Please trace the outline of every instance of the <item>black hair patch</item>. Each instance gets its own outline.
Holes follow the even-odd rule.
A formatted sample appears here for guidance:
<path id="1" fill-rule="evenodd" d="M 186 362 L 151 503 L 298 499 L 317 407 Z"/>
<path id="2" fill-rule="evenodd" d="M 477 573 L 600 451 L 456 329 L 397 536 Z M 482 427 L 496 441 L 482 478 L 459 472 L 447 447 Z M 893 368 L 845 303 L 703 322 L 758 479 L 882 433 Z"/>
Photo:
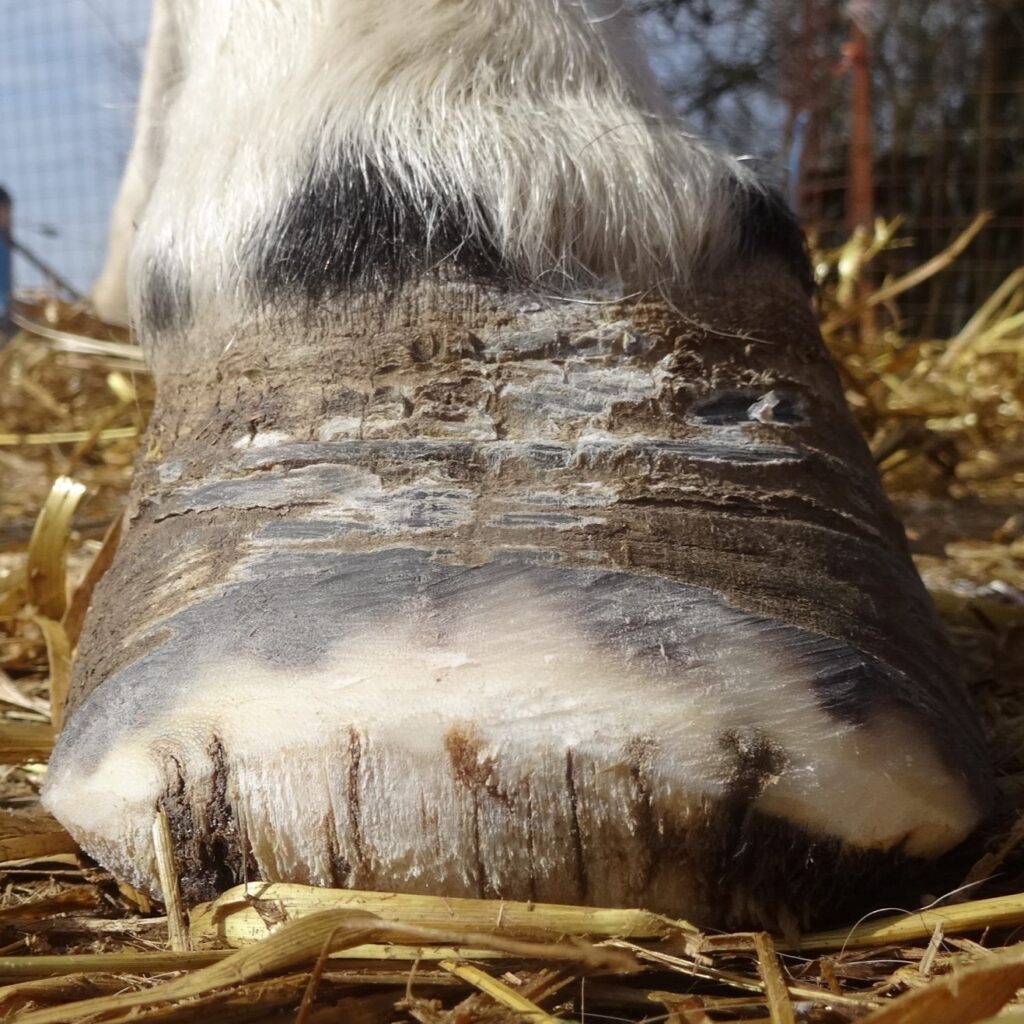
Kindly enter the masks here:
<path id="1" fill-rule="evenodd" d="M 143 335 L 156 334 L 181 331 L 188 327 L 192 318 L 192 303 L 187 279 L 178 266 L 170 257 L 153 257 L 148 260 L 142 279 L 139 296 L 140 322 Z"/>
<path id="2" fill-rule="evenodd" d="M 252 290 L 263 301 L 298 296 L 311 306 L 356 288 L 386 293 L 441 266 L 450 266 L 477 280 L 508 279 L 513 273 L 505 267 L 481 209 L 471 210 L 453 195 L 434 194 L 413 196 L 401 181 L 367 160 L 355 161 L 341 158 L 329 168 L 316 164 L 276 218 L 272 219 L 254 242 Z"/>
<path id="3" fill-rule="evenodd" d="M 741 256 L 751 258 L 773 255 L 783 260 L 797 275 L 808 294 L 812 294 L 814 290 L 813 274 L 806 239 L 795 215 L 777 189 L 764 185 L 753 187 L 741 187 L 736 194 L 735 201 L 740 223 Z"/>

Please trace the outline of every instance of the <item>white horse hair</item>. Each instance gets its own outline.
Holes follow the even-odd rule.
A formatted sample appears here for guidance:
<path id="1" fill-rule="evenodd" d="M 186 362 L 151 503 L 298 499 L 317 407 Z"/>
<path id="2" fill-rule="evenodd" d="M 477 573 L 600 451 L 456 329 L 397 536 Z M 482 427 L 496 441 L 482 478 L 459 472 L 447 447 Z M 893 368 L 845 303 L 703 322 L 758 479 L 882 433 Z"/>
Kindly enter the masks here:
<path id="1" fill-rule="evenodd" d="M 383 192 L 389 218 L 417 219 L 416 241 L 432 266 L 476 244 L 520 280 L 544 286 L 615 283 L 633 288 L 686 289 L 697 272 L 725 266 L 742 246 L 744 205 L 765 195 L 750 168 L 697 138 L 672 112 L 637 47 L 628 15 L 605 0 L 245 0 L 157 0 L 135 143 L 114 220 L 110 260 L 95 293 L 101 307 L 115 308 L 124 274 L 127 223 L 139 227 L 130 288 L 133 311 L 146 317 L 147 290 L 177 288 L 191 315 L 238 313 L 225 307 L 268 295 L 323 262 L 345 277 L 331 248 L 349 249 L 347 271 L 367 271 L 353 217 L 372 235 L 374 214 L 352 212 L 373 191 Z M 251 263 L 277 270 L 290 259 L 274 251 L 292 222 L 293 259 L 309 261 L 300 271 L 253 283 Z M 393 229 L 395 246 L 411 246 L 408 231 Z M 322 187 L 334 177 L 350 182 L 340 193 Z M 331 289 L 319 282 L 314 298 Z"/>

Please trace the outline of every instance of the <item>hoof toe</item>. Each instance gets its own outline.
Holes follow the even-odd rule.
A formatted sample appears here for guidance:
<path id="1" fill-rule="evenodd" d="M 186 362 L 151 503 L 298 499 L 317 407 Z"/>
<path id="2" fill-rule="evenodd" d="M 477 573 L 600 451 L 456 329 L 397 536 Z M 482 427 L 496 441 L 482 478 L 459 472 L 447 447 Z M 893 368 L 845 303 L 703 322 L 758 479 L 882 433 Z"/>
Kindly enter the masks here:
<path id="1" fill-rule="evenodd" d="M 46 795 L 48 806 L 99 860 L 144 889 L 158 889 L 149 831 L 157 807 L 168 813 L 187 899 L 206 898 L 244 877 L 371 889 L 646 907 L 711 920 L 750 917 L 750 906 L 784 890 L 794 849 L 827 851 L 822 876 L 839 864 L 935 855 L 965 837 L 982 813 L 970 780 L 945 764 L 936 736 L 892 696 L 886 669 L 836 641 L 731 608 L 708 590 L 655 578 L 536 564 L 514 557 L 473 567 L 447 564 L 410 549 L 358 555 L 282 555 L 253 559 L 239 575 L 138 638 L 147 652 L 96 687 L 70 720 L 55 750 Z M 763 849 L 756 864 L 739 852 Z M 729 877 L 728 895 L 711 882 Z"/>

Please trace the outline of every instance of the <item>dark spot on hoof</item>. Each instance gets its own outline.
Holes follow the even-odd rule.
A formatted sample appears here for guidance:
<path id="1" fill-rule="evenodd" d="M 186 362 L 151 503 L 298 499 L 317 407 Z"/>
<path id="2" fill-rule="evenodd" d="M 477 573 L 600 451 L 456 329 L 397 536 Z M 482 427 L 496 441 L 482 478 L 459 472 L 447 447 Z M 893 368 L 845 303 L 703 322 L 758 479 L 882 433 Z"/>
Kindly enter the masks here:
<path id="1" fill-rule="evenodd" d="M 745 803 L 755 800 L 773 782 L 777 780 L 789 765 L 790 760 L 782 746 L 758 729 L 743 730 L 732 729 L 723 733 L 719 739 L 719 745 L 733 760 L 732 772 L 726 783 L 730 796 Z"/>
<path id="2" fill-rule="evenodd" d="M 494 757 L 484 755 L 484 741 L 470 725 L 460 724 L 450 728 L 444 737 L 444 747 L 449 759 L 453 776 L 457 783 L 469 789 L 484 793 L 496 799 L 502 800 L 506 799 L 497 783 L 496 761 Z"/>
<path id="3" fill-rule="evenodd" d="M 249 878 L 260 876 L 248 838 L 242 835 L 232 805 L 229 778 L 229 758 L 219 738 L 214 736 L 207 751 L 212 771 L 207 779 L 189 778 L 179 762 L 171 754 L 170 761 L 175 766 L 176 783 L 169 787 L 162 801 L 176 854 L 182 895 L 188 904 L 211 899 L 224 890 Z"/>
<path id="4" fill-rule="evenodd" d="M 754 398 L 748 393 L 728 392 L 696 404 L 692 416 L 700 422 L 711 425 L 721 425 L 748 421 L 750 417 L 748 412 Z"/>
<path id="5" fill-rule="evenodd" d="M 755 422 L 794 425 L 805 420 L 804 400 L 799 394 L 783 389 L 773 389 L 765 393 L 732 391 L 720 393 L 695 405 L 691 418 L 706 425 L 725 425 L 748 422 Z"/>

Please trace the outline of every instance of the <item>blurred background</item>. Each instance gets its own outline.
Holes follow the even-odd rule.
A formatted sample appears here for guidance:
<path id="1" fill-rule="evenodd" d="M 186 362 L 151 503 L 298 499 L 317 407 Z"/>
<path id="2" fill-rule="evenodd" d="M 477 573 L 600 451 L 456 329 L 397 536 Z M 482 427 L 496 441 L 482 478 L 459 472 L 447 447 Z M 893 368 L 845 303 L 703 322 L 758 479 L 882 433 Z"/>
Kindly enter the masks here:
<path id="1" fill-rule="evenodd" d="M 858 225 L 869 227 L 875 217 L 902 217 L 902 244 L 889 250 L 876 266 L 885 273 L 903 273 L 943 249 L 980 209 L 994 209 L 996 217 L 956 264 L 956 270 L 902 296 L 904 328 L 914 334 L 935 336 L 955 332 L 1012 269 L 1024 263 L 1024 1 L 1010 0 L 655 0 L 643 4 L 659 71 L 683 114 L 735 152 L 747 152 L 769 161 L 813 239 L 823 246 L 836 245 Z"/>
<path id="2" fill-rule="evenodd" d="M 941 250 L 984 208 L 997 215 L 948 274 L 930 280 L 902 297 L 903 329 L 917 336 L 947 335 L 958 330 L 1010 271 L 1024 262 L 1024 0 L 633 0 L 647 33 L 653 65 L 684 116 L 733 152 L 751 155 L 785 189 L 811 235 L 821 247 L 836 246 L 859 224 L 869 228 L 875 217 L 901 217 L 900 240 L 875 263 L 880 274 L 905 272 Z M 48 274 L 28 257 L 33 255 L 76 292 L 86 292 L 102 261 L 107 217 L 128 148 L 148 22 L 149 0 L 0 0 L 0 182 L 15 200 L 14 233 L 24 252 L 15 255 L 14 278 L 22 288 L 45 284 Z"/>

